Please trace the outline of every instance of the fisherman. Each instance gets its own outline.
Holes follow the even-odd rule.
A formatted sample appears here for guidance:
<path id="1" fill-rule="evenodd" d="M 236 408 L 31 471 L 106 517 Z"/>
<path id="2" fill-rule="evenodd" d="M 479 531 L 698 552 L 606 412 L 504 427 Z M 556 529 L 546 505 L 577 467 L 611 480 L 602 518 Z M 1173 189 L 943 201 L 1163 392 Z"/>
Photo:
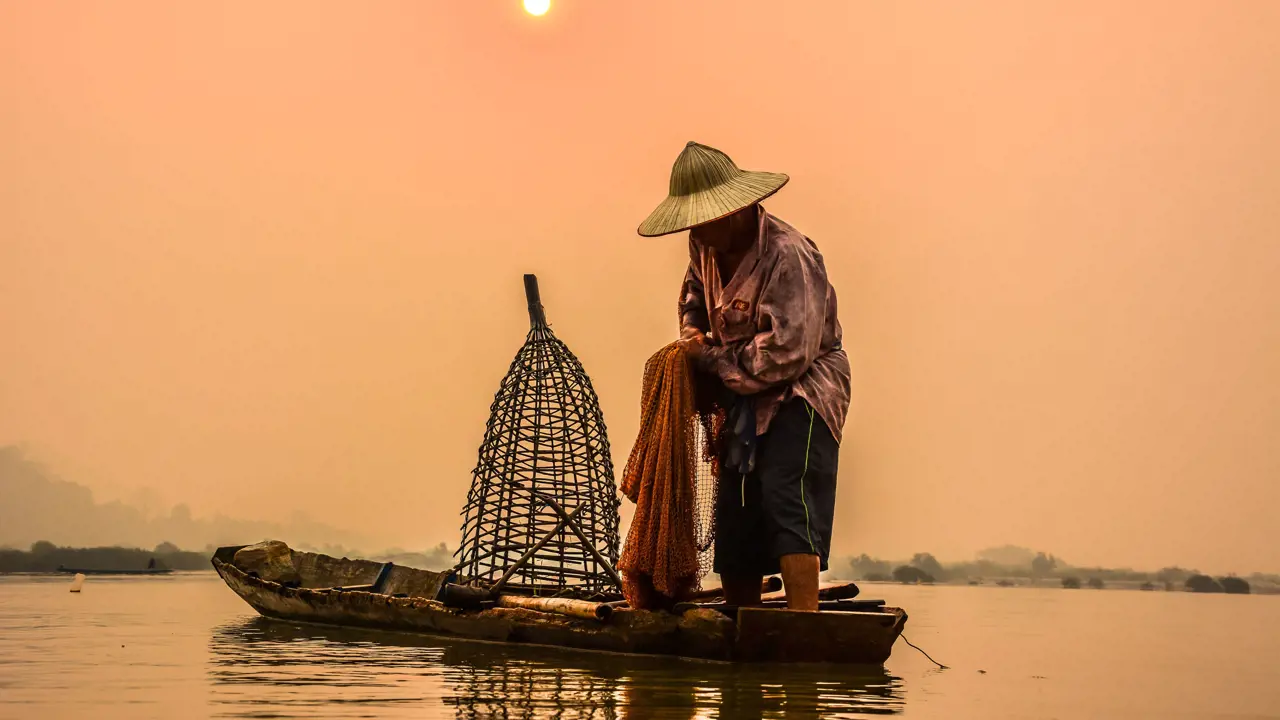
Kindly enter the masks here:
<path id="1" fill-rule="evenodd" d="M 841 346 L 842 331 L 836 315 L 836 297 L 816 244 L 759 205 L 789 181 L 788 175 L 740 170 L 725 153 L 690 141 L 677 158 L 671 172 L 669 195 L 638 228 L 640 236 L 653 237 L 689 230 L 690 261 L 679 299 L 681 345 L 703 371 L 716 375 L 732 394 L 727 457 L 722 458 L 715 512 L 714 571 L 720 575 L 728 604 L 759 605 L 763 576 L 782 574 L 789 609 L 817 611 L 820 572 L 827 570 L 834 511 L 839 444 L 850 401 L 850 364 Z"/>

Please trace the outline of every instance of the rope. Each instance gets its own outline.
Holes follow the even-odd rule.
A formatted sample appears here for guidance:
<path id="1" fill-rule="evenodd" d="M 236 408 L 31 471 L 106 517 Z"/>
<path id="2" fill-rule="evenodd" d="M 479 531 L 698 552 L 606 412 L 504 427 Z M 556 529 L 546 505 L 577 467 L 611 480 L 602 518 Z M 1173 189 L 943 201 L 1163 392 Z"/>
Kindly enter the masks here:
<path id="1" fill-rule="evenodd" d="M 949 666 L 944 665 L 936 661 L 923 650 L 909 641 L 904 634 L 900 636 L 906 644 L 919 652 L 941 669 L 950 669 Z"/>

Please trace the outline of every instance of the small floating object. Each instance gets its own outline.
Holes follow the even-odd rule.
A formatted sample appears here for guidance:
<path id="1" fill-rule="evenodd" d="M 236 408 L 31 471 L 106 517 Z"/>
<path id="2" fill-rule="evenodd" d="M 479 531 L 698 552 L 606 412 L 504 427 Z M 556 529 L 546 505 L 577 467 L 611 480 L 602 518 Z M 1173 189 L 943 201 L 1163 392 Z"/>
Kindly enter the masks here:
<path id="1" fill-rule="evenodd" d="M 84 573 L 77 573 L 74 577 L 70 590 L 71 593 L 80 593 L 86 577 Z"/>

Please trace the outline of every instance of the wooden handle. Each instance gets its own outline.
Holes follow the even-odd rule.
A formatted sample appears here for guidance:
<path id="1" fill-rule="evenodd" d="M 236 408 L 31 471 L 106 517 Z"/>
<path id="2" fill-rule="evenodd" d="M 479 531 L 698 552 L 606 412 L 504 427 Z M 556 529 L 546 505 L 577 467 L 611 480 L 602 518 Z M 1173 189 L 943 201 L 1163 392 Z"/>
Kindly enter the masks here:
<path id="1" fill-rule="evenodd" d="M 535 328 L 546 325 L 545 312 L 540 300 L 540 294 L 536 275 L 532 274 L 524 274 L 524 279 L 525 291 L 530 319 L 531 327 Z"/>

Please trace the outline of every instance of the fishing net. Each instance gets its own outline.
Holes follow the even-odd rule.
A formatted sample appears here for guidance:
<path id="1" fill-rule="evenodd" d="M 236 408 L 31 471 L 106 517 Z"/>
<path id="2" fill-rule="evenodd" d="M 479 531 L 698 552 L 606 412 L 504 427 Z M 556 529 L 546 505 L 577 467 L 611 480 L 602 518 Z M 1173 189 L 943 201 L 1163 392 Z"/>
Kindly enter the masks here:
<path id="1" fill-rule="evenodd" d="M 711 568 L 718 465 L 725 415 L 716 399 L 720 390 L 718 379 L 695 371 L 689 356 L 674 342 L 655 353 L 646 363 L 643 382 L 640 431 L 623 473 L 621 491 L 637 506 L 618 566 L 623 576 L 623 592 L 632 608 L 662 608 L 698 589 L 702 578 Z"/>

